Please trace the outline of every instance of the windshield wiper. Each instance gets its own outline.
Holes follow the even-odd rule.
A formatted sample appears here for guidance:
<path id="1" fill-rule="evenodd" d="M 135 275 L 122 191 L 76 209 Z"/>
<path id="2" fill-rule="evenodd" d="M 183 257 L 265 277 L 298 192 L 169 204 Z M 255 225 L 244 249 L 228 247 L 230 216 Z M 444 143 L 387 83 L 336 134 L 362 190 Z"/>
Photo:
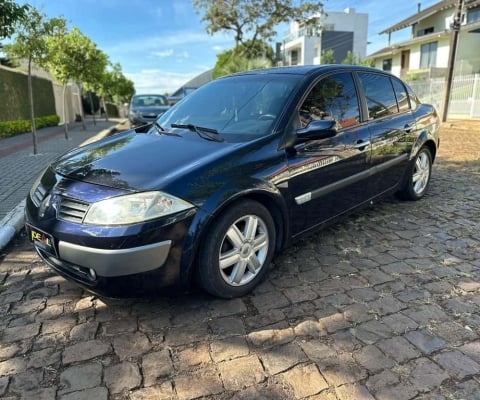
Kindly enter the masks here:
<path id="1" fill-rule="evenodd" d="M 203 127 L 191 124 L 180 124 L 172 123 L 170 127 L 175 128 L 187 129 L 198 134 L 201 137 L 205 139 L 219 142 L 223 142 L 225 140 L 222 138 L 218 137 L 218 131 L 214 129 L 205 127 Z"/>
<path id="2" fill-rule="evenodd" d="M 175 136 L 180 137 L 180 135 L 171 132 L 167 132 L 159 123 L 155 121 L 153 124 L 153 125 L 157 131 L 158 134 L 162 134 L 170 136 Z"/>

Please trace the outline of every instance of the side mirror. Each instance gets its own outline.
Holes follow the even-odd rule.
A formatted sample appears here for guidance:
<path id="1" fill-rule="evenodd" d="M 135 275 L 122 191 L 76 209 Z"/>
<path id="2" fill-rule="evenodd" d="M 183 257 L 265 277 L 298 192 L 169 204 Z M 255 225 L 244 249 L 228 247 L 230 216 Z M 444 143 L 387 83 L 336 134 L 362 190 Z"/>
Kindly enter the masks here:
<path id="1" fill-rule="evenodd" d="M 337 133 L 336 125 L 336 121 L 332 120 L 311 120 L 305 127 L 300 129 L 296 131 L 296 142 L 299 143 L 304 142 L 310 140 L 316 140 L 329 138 L 335 136 Z"/>

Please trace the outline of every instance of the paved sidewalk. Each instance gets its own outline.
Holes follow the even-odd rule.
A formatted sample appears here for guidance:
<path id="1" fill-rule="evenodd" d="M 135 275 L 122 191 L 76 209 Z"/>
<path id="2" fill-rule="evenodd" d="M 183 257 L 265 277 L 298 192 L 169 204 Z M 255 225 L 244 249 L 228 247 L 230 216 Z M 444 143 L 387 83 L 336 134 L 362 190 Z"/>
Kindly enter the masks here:
<path id="1" fill-rule="evenodd" d="M 0 139 L 0 250 L 4 247 L 12 237 L 23 225 L 23 203 L 35 179 L 46 166 L 54 159 L 60 155 L 92 138 L 98 138 L 106 136 L 117 130 L 126 129 L 128 125 L 122 125 L 125 121 L 124 119 L 114 118 L 107 121 L 100 119 L 94 124 L 93 119 L 87 119 L 85 131 L 80 123 L 74 123 L 69 125 L 69 140 L 65 139 L 64 126 L 45 128 L 37 131 L 38 149 L 38 154 L 33 156 L 32 134 L 28 133 L 8 138 Z"/>

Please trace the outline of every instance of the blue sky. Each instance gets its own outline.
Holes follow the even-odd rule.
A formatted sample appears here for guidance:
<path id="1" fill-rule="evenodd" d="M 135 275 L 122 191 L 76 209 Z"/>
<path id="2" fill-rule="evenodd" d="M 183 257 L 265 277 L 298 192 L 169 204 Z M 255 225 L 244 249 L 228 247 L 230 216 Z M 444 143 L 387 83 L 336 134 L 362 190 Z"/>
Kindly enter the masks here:
<path id="1" fill-rule="evenodd" d="M 216 61 L 216 54 L 234 46 L 233 37 L 225 34 L 207 35 L 204 24 L 200 22 L 201 17 L 194 12 L 192 0 L 18 0 L 18 4 L 29 3 L 50 17 L 62 16 L 68 20 L 70 27 L 77 27 L 104 51 L 112 62 L 119 62 L 125 75 L 134 82 L 137 93 L 155 92 L 159 93 L 172 92 L 197 75 L 213 67 Z M 341 11 L 347 7 L 355 8 L 356 12 L 369 14 L 369 44 L 367 53 L 371 53 L 387 45 L 388 35 L 378 35 L 378 32 L 415 13 L 419 1 L 424 9 L 439 1 L 437 0 L 323 0 L 325 11 Z M 392 40 L 399 40 L 410 33 L 407 29 L 392 36 Z M 283 36 L 287 26 L 282 26 L 278 28 L 279 42 Z"/>

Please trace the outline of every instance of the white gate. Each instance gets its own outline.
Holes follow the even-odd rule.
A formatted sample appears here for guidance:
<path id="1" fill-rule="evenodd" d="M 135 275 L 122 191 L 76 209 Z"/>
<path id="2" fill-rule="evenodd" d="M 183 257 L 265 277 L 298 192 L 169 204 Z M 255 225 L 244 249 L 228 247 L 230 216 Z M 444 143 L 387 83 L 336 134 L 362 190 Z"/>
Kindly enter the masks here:
<path id="1" fill-rule="evenodd" d="M 480 118 L 480 73 L 474 75 L 458 76 L 453 78 L 448 114 L 448 118 Z M 439 112 L 443 109 L 442 108 L 445 86 L 445 78 L 434 78 L 424 81 L 413 81 L 408 83 L 421 100 L 423 102 L 434 105 Z"/>

